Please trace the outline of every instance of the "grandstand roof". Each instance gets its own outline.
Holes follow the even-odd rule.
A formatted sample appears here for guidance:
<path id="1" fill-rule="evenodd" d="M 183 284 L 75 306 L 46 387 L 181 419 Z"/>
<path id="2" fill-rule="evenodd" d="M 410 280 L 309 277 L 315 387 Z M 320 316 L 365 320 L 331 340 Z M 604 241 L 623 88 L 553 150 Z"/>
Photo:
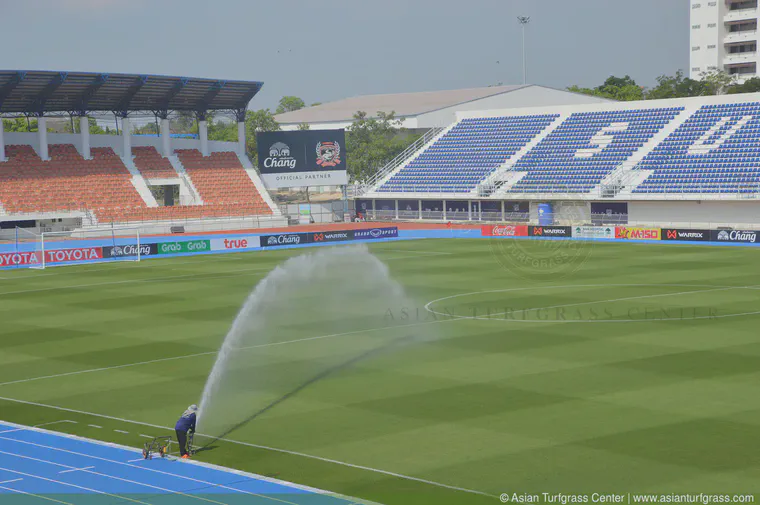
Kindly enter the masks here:
<path id="1" fill-rule="evenodd" d="M 281 123 L 312 123 L 351 120 L 357 111 L 366 111 L 370 117 L 374 117 L 380 111 L 388 113 L 394 110 L 396 117 L 414 116 L 433 111 L 525 88 L 532 85 L 516 85 L 479 88 L 393 94 L 369 95 L 349 98 L 302 109 L 277 115 L 276 120 Z"/>
<path id="2" fill-rule="evenodd" d="M 119 74 L 45 71 L 0 70 L 0 113 L 35 114 L 55 112 L 113 111 L 118 112 L 141 111 L 193 111 L 245 109 L 252 98 L 262 88 L 263 82 L 225 80 L 140 74 Z"/>

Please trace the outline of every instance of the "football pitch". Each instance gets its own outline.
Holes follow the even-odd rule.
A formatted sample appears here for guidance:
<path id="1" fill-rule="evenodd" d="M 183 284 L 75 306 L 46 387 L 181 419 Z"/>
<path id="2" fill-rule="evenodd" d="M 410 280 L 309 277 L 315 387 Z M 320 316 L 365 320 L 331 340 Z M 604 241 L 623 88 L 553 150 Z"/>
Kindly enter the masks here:
<path id="1" fill-rule="evenodd" d="M 296 313 L 271 345 L 239 351 L 272 355 L 273 366 L 296 367 L 319 356 L 350 354 L 357 339 L 376 342 L 423 332 L 426 338 L 355 362 L 321 378 L 197 454 L 197 460 L 384 504 L 484 504 L 531 494 L 650 493 L 760 495 L 760 250 L 750 247 L 593 243 L 565 247 L 568 241 L 443 239 L 374 243 L 368 249 L 389 267 L 391 277 L 403 285 L 415 306 L 378 306 L 375 316 L 355 317 L 346 305 L 344 321 L 328 321 L 312 313 Z M 313 249 L 284 250 L 30 270 L 0 271 L 0 420 L 139 448 L 149 437 L 167 434 L 188 404 L 197 402 L 224 336 L 251 289 L 279 263 Z"/>

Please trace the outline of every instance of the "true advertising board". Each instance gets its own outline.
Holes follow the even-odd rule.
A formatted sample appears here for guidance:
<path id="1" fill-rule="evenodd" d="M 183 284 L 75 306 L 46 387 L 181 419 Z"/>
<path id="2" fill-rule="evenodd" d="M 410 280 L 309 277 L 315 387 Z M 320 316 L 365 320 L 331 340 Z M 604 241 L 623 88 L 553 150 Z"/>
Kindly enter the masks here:
<path id="1" fill-rule="evenodd" d="M 573 229 L 569 226 L 529 226 L 528 235 L 532 237 L 570 237 Z"/>
<path id="2" fill-rule="evenodd" d="M 254 249 L 262 247 L 261 239 L 264 237 L 262 237 L 253 235 L 241 236 L 230 238 L 226 238 L 210 239 L 210 247 L 212 251 L 229 251 Z"/>
<path id="3" fill-rule="evenodd" d="M 257 134 L 259 169 L 264 184 L 269 188 L 338 185 L 344 185 L 348 183 L 346 167 L 345 132 L 341 129 L 336 130 L 310 130 L 263 132 Z"/>
<path id="4" fill-rule="evenodd" d="M 189 240 L 191 241 L 171 242 L 166 242 L 158 244 L 158 254 L 170 254 L 193 253 L 207 252 L 212 250 L 210 240 Z"/>
<path id="5" fill-rule="evenodd" d="M 661 235 L 661 239 L 667 241 L 710 241 L 710 231 L 702 229 L 674 229 L 662 229 Z"/>
<path id="6" fill-rule="evenodd" d="M 99 247 L 93 247 L 91 248 L 80 248 L 51 250 L 45 251 L 44 261 L 47 263 L 86 262 L 99 260 L 103 259 L 103 248 Z M 42 253 L 38 251 L 28 251 L 30 252 L 6 253 L 0 254 L 0 267 L 24 266 L 37 265 L 42 263 Z"/>
<path id="7" fill-rule="evenodd" d="M 615 228 L 611 226 L 578 226 L 572 229 L 572 235 L 574 238 L 587 239 L 615 239 Z"/>
<path id="8" fill-rule="evenodd" d="M 710 237 L 711 241 L 718 242 L 749 243 L 756 243 L 757 239 L 758 231 L 750 230 L 712 230 L 710 233 Z"/>
<path id="9" fill-rule="evenodd" d="M 649 228 L 631 227 L 617 226 L 615 229 L 615 239 L 636 240 L 661 240 L 661 229 L 657 228 Z"/>
<path id="10" fill-rule="evenodd" d="M 528 225 L 481 225 L 481 235 L 485 237 L 524 237 L 528 236 Z"/>

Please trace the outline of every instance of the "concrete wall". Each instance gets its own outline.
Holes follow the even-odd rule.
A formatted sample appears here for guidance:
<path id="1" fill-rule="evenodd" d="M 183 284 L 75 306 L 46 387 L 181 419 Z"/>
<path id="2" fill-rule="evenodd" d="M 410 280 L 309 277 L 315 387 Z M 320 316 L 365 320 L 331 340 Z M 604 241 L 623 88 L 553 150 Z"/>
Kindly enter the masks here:
<path id="1" fill-rule="evenodd" d="M 748 201 L 744 202 L 738 201 L 731 202 L 719 201 L 633 201 L 628 204 L 629 214 L 629 224 L 659 224 L 664 226 L 701 228 L 725 225 L 760 225 L 760 202 Z"/>

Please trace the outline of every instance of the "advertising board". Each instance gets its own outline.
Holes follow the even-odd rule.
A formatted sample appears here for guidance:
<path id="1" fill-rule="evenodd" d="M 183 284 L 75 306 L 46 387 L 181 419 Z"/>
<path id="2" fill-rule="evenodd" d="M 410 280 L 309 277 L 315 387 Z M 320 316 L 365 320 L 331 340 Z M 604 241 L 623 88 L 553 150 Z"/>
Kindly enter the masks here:
<path id="1" fill-rule="evenodd" d="M 657 228 L 651 228 L 629 227 L 619 226 L 615 228 L 615 238 L 618 239 L 643 240 L 660 240 L 661 236 L 661 229 Z"/>
<path id="2" fill-rule="evenodd" d="M 488 237 L 516 237 L 518 236 L 523 237 L 528 236 L 528 225 L 481 225 L 481 235 Z"/>
<path id="3" fill-rule="evenodd" d="M 710 230 L 680 229 L 662 229 L 661 236 L 661 240 L 678 241 L 710 241 Z"/>
<path id="4" fill-rule="evenodd" d="M 332 242 L 349 241 L 354 239 L 354 230 L 348 230 L 346 231 L 336 231 L 314 232 L 313 235 L 313 243 L 326 242 Z"/>
<path id="5" fill-rule="evenodd" d="M 753 230 L 712 230 L 710 234 L 711 240 L 717 242 L 751 243 L 756 243 L 758 232 Z"/>
<path id="6" fill-rule="evenodd" d="M 615 228 L 611 226 L 578 226 L 573 229 L 572 235 L 574 238 L 589 239 L 615 239 Z"/>
<path id="7" fill-rule="evenodd" d="M 353 238 L 356 240 L 366 240 L 398 237 L 398 227 L 386 227 L 384 228 L 378 228 L 354 230 L 354 234 Z"/>
<path id="8" fill-rule="evenodd" d="M 242 250 L 253 249 L 261 247 L 260 242 L 260 237 L 251 235 L 249 236 L 243 236 L 231 238 L 227 238 L 211 239 L 210 242 L 211 251 L 219 251 Z"/>
<path id="9" fill-rule="evenodd" d="M 211 251 L 211 240 L 190 240 L 192 241 L 170 242 L 166 242 L 158 244 L 157 249 L 157 254 L 169 254 L 192 253 Z"/>
<path id="10" fill-rule="evenodd" d="M 540 237 L 570 237 L 572 232 L 571 227 L 567 226 L 529 226 L 529 236 Z"/>
<path id="11" fill-rule="evenodd" d="M 337 185 L 344 185 L 348 182 L 347 173 L 344 129 L 336 130 L 309 130 L 262 132 L 257 134 L 259 169 L 263 181 L 268 188 Z"/>
<path id="12" fill-rule="evenodd" d="M 103 246 L 103 258 L 107 259 L 110 258 L 138 257 L 138 248 L 136 243 L 132 244 L 111 246 Z M 140 256 L 149 256 L 158 254 L 158 244 L 152 243 L 147 243 L 143 244 L 140 244 L 139 250 Z"/>
<path id="13" fill-rule="evenodd" d="M 84 262 L 94 261 L 103 259 L 103 248 L 99 247 L 85 248 L 59 249 L 45 251 L 44 255 L 45 263 Z M 21 266 L 30 266 L 37 265 L 42 263 L 42 253 L 39 251 L 28 251 L 30 252 L 7 253 L 0 254 L 0 267 Z"/>

